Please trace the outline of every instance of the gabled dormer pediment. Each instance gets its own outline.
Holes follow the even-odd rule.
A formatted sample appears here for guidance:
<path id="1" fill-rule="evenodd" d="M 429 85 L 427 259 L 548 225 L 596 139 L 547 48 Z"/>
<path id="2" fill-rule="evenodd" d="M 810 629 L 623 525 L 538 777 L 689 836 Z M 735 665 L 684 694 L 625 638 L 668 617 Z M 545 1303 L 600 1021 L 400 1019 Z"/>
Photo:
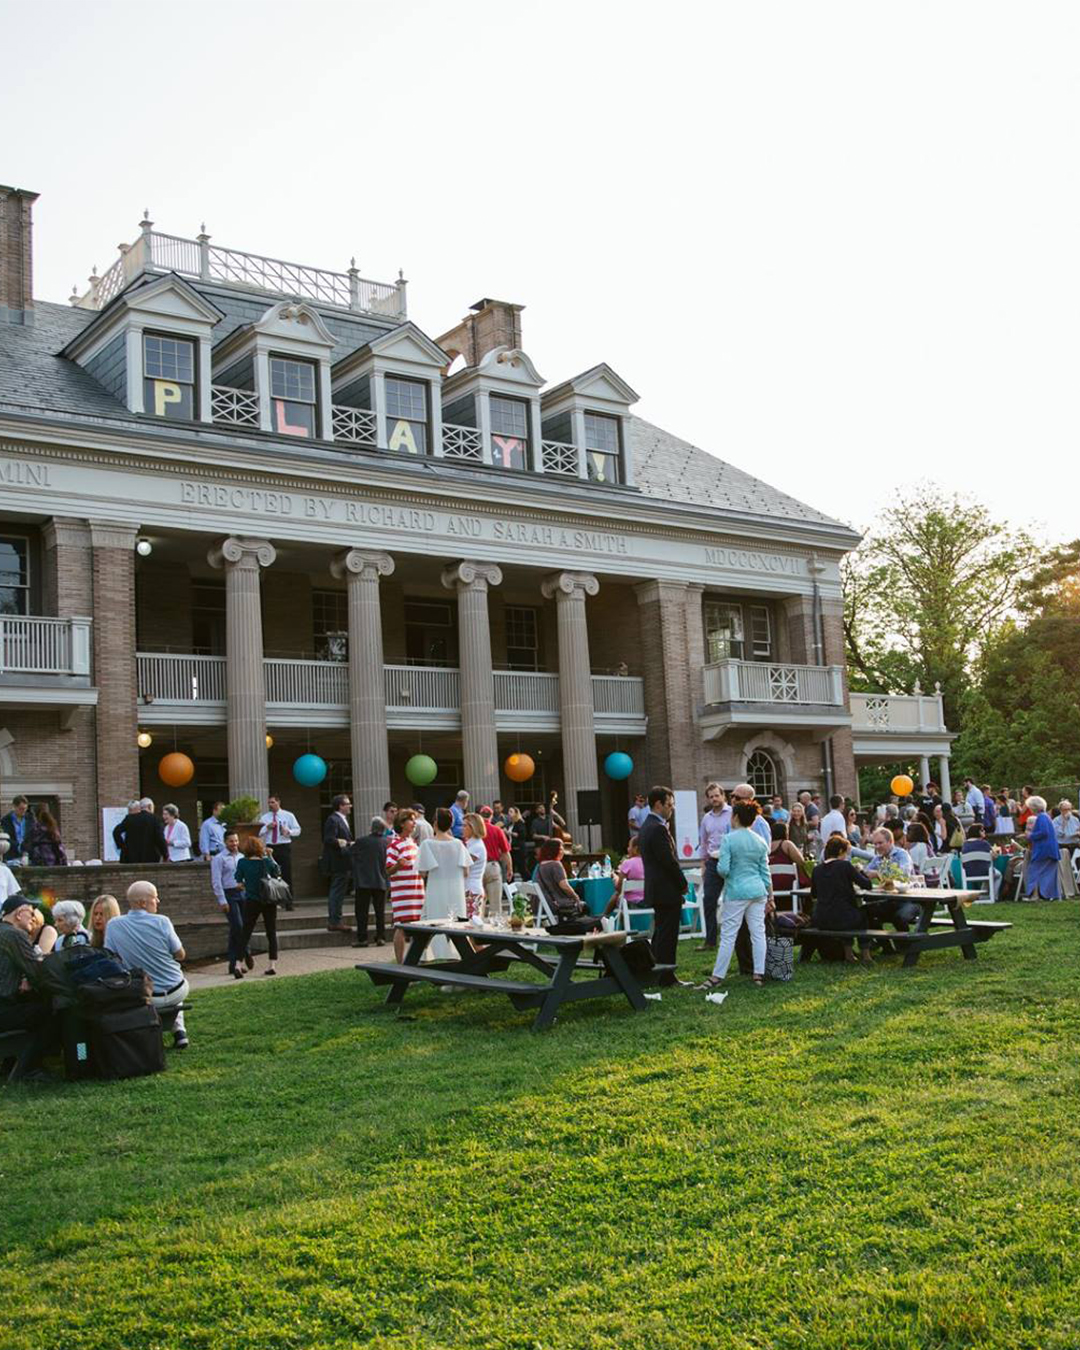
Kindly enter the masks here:
<path id="1" fill-rule="evenodd" d="M 637 393 L 606 363 L 602 363 L 548 390 L 543 397 L 544 410 L 579 400 L 588 403 L 604 405 L 617 405 L 624 410 L 640 399 Z"/>
<path id="2" fill-rule="evenodd" d="M 132 327 L 143 330 L 154 329 L 197 337 L 208 337 L 213 327 L 224 317 L 221 311 L 176 274 L 167 274 L 122 293 L 105 309 L 62 351 L 61 355 L 80 364 L 111 341 L 122 330 Z"/>
<path id="3" fill-rule="evenodd" d="M 376 370 L 399 373 L 416 378 L 437 381 L 450 359 L 447 353 L 415 324 L 407 322 L 369 342 L 352 352 L 334 365 L 332 374 L 335 388 L 340 387 Z"/>

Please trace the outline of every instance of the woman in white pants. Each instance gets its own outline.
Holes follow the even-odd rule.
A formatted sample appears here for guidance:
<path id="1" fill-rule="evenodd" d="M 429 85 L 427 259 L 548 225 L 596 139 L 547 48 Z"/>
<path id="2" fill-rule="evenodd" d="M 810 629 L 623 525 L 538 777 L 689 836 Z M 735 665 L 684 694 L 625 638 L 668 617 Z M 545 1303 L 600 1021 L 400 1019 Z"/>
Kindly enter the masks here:
<path id="1" fill-rule="evenodd" d="M 752 943 L 754 985 L 763 986 L 766 948 L 765 915 L 772 907 L 772 886 L 768 860 L 768 849 L 762 838 L 751 828 L 758 813 L 756 803 L 739 801 L 733 804 L 732 829 L 722 838 L 717 865 L 718 871 L 725 879 L 717 957 L 712 975 L 699 988 L 712 989 L 721 984 L 726 976 L 738 933 L 745 915 Z"/>

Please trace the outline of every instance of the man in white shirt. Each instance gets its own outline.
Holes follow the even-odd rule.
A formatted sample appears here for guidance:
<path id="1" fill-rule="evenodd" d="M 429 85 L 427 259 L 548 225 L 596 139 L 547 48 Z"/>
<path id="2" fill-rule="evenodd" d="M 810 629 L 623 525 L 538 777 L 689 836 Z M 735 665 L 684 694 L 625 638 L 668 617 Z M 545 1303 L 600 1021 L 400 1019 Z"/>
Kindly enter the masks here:
<path id="1" fill-rule="evenodd" d="M 249 948 L 245 949 L 243 941 L 243 898 L 244 888 L 236 882 L 236 866 L 240 859 L 239 838 L 235 830 L 228 830 L 224 836 L 224 848 L 211 859 L 211 883 L 213 891 L 229 927 L 228 954 L 228 971 L 235 978 L 242 978 L 241 961 L 250 971 L 254 964 Z"/>
<path id="2" fill-rule="evenodd" d="M 644 793 L 638 793 L 635 797 L 634 805 L 629 809 L 628 818 L 629 833 L 631 838 L 635 837 L 649 815 L 649 810 Z"/>
<path id="3" fill-rule="evenodd" d="M 822 850 L 830 837 L 836 832 L 847 839 L 847 825 L 843 810 L 844 804 L 843 795 L 835 794 L 830 797 L 829 802 L 830 809 L 821 820 L 820 831 Z"/>
<path id="4" fill-rule="evenodd" d="M 434 837 L 434 829 L 427 820 L 424 806 L 420 803 L 414 803 L 411 808 L 416 814 L 414 825 L 413 836 L 418 846 L 426 840 Z"/>
<path id="5" fill-rule="evenodd" d="M 965 779 L 965 803 L 971 812 L 975 822 L 982 823 L 984 803 L 982 791 L 970 777 Z"/>
<path id="6" fill-rule="evenodd" d="M 260 818 L 260 837 L 281 869 L 283 879 L 292 888 L 291 851 L 292 841 L 301 834 L 301 827 L 294 814 L 282 808 L 279 797 L 273 793 L 267 798 L 268 809 Z"/>
<path id="7" fill-rule="evenodd" d="M 1071 801 L 1064 799 L 1059 803 L 1059 814 L 1053 821 L 1054 832 L 1060 844 L 1072 847 L 1080 846 L 1080 820 L 1074 812 Z"/>

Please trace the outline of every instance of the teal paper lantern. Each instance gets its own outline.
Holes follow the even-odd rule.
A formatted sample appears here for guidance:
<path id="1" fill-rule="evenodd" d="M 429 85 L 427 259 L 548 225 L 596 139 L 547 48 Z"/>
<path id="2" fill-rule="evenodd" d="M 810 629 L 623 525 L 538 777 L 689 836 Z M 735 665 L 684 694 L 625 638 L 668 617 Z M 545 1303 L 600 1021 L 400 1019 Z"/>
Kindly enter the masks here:
<path id="1" fill-rule="evenodd" d="M 305 787 L 314 787 L 319 785 L 326 777 L 328 770 L 327 763 L 319 756 L 310 752 L 298 757 L 293 766 L 293 775 L 298 784 Z"/>
<path id="2" fill-rule="evenodd" d="M 612 781 L 622 781 L 628 778 L 633 770 L 633 762 L 630 756 L 623 752 L 613 752 L 605 758 L 604 768 L 606 774 Z"/>
<path id="3" fill-rule="evenodd" d="M 415 786 L 421 787 L 426 786 L 434 780 L 438 771 L 437 763 L 429 756 L 424 754 L 416 754 L 409 759 L 405 767 L 405 773 L 409 782 Z"/>

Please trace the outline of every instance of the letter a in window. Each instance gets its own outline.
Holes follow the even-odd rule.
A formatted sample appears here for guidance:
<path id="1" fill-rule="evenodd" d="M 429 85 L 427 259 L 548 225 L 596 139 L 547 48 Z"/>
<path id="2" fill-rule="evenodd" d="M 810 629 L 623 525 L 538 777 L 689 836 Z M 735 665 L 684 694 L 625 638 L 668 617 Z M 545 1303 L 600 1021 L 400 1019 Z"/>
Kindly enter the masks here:
<path id="1" fill-rule="evenodd" d="M 160 380 L 154 380 L 154 407 L 155 415 L 162 417 L 168 416 L 167 405 L 180 403 L 184 394 L 179 386 L 173 383 Z"/>
<path id="2" fill-rule="evenodd" d="M 414 437 L 413 430 L 409 422 L 404 420 L 398 420 L 388 440 L 388 448 L 392 451 L 402 451 L 415 455 L 420 453 Z"/>

